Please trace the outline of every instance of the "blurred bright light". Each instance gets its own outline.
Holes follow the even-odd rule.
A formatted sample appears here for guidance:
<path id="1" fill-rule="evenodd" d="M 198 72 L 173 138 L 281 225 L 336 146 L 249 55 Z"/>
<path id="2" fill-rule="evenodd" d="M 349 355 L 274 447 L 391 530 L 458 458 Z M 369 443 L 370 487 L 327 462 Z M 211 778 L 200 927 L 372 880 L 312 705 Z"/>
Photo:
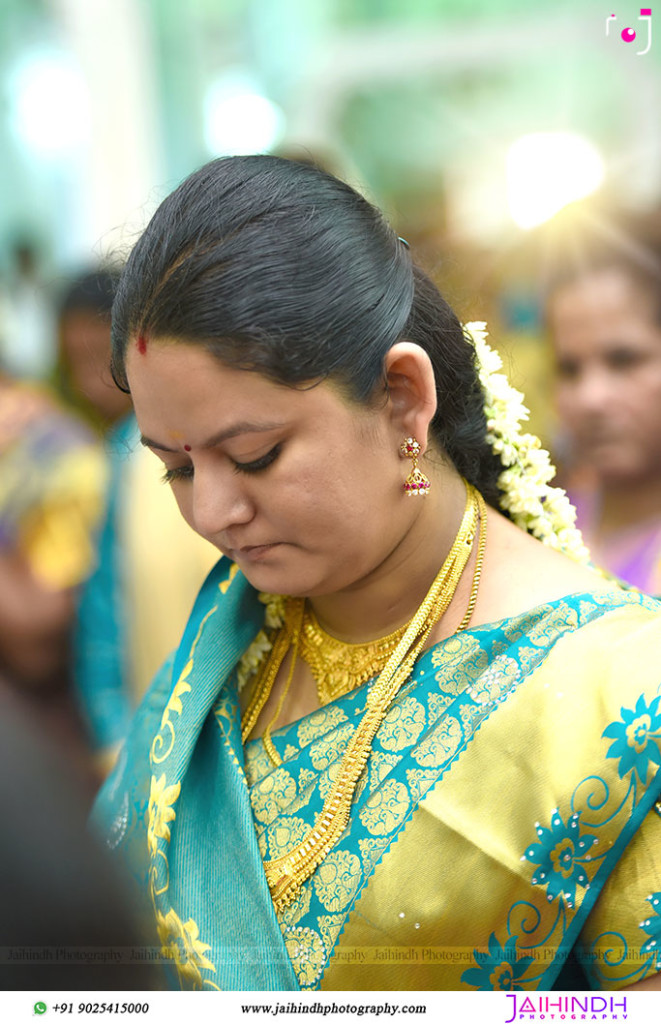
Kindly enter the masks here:
<path id="1" fill-rule="evenodd" d="M 604 177 L 604 164 L 597 150 L 587 139 L 571 133 L 557 132 L 532 133 L 522 137 L 512 143 L 507 156 L 507 179 L 509 208 L 512 218 L 521 228 L 530 228 L 547 220 L 569 203 L 588 195 L 598 188 Z"/>
<path id="2" fill-rule="evenodd" d="M 239 155 L 268 152 L 281 140 L 284 132 L 285 117 L 281 109 L 257 90 L 248 78 L 240 74 L 228 74 L 210 85 L 205 98 L 204 111 L 204 124 L 205 140 L 210 152 L 216 155 Z"/>
<path id="3" fill-rule="evenodd" d="M 89 126 L 89 106 L 87 89 L 83 77 L 64 56 L 48 56 L 32 57 L 17 69 L 11 82 L 14 129 L 21 141 L 36 154 L 43 157 L 54 157 L 65 154 L 79 146 L 87 137 Z"/>

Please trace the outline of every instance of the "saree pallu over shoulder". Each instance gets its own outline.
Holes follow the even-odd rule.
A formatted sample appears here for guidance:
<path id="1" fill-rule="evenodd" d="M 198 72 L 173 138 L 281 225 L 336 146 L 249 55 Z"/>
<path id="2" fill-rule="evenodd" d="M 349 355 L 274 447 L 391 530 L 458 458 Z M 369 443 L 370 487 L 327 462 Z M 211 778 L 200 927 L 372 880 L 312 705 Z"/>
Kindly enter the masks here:
<path id="1" fill-rule="evenodd" d="M 605 596 L 581 595 L 538 608 L 519 617 L 447 639 L 420 658 L 410 684 L 401 691 L 377 737 L 346 833 L 280 921 L 301 987 L 336 989 L 430 989 L 550 988 L 580 933 L 610 874 L 659 793 L 660 673 L 658 666 L 659 604 L 636 595 Z M 366 699 L 359 691 L 274 735 L 283 766 L 274 770 L 256 742 L 246 749 L 252 799 L 262 855 L 275 858 L 299 840 L 315 817 Z M 649 911 L 646 889 L 627 919 L 606 890 L 599 899 L 609 926 L 582 956 L 599 988 L 629 983 L 660 967 L 652 953 L 632 964 L 646 936 L 639 931 L 640 913 Z M 648 856 L 646 885 L 658 889 L 661 860 Z M 619 937 L 628 928 L 630 955 L 612 951 L 614 926 Z M 630 776 L 632 755 L 644 776 Z M 620 955 L 623 970 L 613 968 Z"/>
<path id="2" fill-rule="evenodd" d="M 151 897 L 163 952 L 175 964 L 183 988 L 282 990 L 298 988 L 274 912 L 257 845 L 245 780 L 236 688 L 229 685 L 231 671 L 261 627 L 264 608 L 235 565 L 223 558 L 209 575 L 198 598 L 174 661 L 159 674 L 138 712 L 116 770 L 104 786 L 95 806 L 94 821 L 128 861 L 131 871 Z M 230 714 L 221 722 L 213 710 L 220 692 L 228 699 L 221 715 Z"/>
<path id="3" fill-rule="evenodd" d="M 599 617 L 564 635 L 538 666 L 507 692 L 421 802 L 374 872 L 348 919 L 321 987 L 340 988 L 515 990 L 551 989 L 572 949 L 593 987 L 614 988 L 637 981 L 661 968 L 661 952 L 649 944 L 661 920 L 652 913 L 661 901 L 661 818 L 653 811 L 660 792 L 661 698 L 658 618 L 647 622 L 631 607 Z M 647 855 L 624 867 L 637 852 L 631 840 L 647 833 Z M 627 889 L 614 885 L 619 871 L 630 882 Z"/>
<path id="4" fill-rule="evenodd" d="M 350 825 L 290 906 L 275 915 L 262 864 L 294 849 L 314 822 L 366 704 L 370 683 L 271 736 L 283 763 L 275 768 L 256 740 L 242 748 L 235 666 L 264 623 L 264 609 L 240 573 L 223 558 L 203 587 L 170 673 L 157 679 L 138 716 L 117 770 L 98 799 L 97 818 L 112 843 L 132 861 L 143 888 L 151 894 L 161 941 L 186 987 L 236 989 L 530 989 L 551 987 L 568 951 L 582 941 L 597 986 L 627 984 L 661 966 L 652 946 L 658 913 L 651 899 L 661 882 L 631 896 L 635 923 L 624 925 L 617 905 L 619 877 L 640 879 L 640 857 L 656 872 L 653 804 L 659 799 L 661 728 L 661 622 L 658 603 L 634 594 L 577 595 L 447 639 L 422 655 L 381 725 L 354 797 Z M 637 938 L 648 953 L 628 982 L 613 964 L 613 927 L 632 952 Z M 626 868 L 630 849 L 636 854 L 636 869 Z"/>

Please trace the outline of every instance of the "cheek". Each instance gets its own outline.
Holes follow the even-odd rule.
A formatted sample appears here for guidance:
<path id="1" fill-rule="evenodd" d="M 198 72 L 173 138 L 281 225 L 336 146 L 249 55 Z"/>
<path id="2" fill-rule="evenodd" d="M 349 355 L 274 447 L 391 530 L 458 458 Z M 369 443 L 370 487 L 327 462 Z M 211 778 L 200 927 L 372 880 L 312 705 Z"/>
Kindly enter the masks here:
<path id="1" fill-rule="evenodd" d="M 303 473 L 294 481 L 289 481 L 276 494 L 265 496 L 261 504 L 262 511 L 266 518 L 273 521 L 286 520 L 290 529 L 293 528 L 296 534 L 309 536 L 313 534 L 319 537 L 337 533 L 346 521 L 350 508 L 350 492 L 346 491 L 343 483 L 334 476 L 332 467 L 330 465 L 325 471 L 320 469 Z"/>
<path id="2" fill-rule="evenodd" d="M 628 405 L 630 412 L 630 419 L 632 427 L 650 447 L 658 448 L 661 441 L 661 379 L 653 390 L 642 386 L 632 391 Z"/>
<path id="3" fill-rule="evenodd" d="M 295 468 L 280 483 L 277 494 L 263 498 L 262 509 L 266 517 L 273 519 L 286 517 L 301 535 L 314 536 L 320 541 L 327 537 L 329 545 L 337 545 L 338 536 L 344 540 L 373 534 L 376 514 L 389 521 L 392 516 L 397 499 L 402 491 L 405 473 L 401 474 L 401 482 L 394 474 L 392 465 L 383 466 L 377 457 L 359 462 L 343 449 L 328 451 L 319 456 L 312 465 L 306 462 Z"/>
<path id="4" fill-rule="evenodd" d="M 614 397 L 612 405 L 614 417 L 621 413 L 626 419 L 629 430 L 647 432 L 652 422 L 658 423 L 661 418 L 661 379 L 657 381 L 651 381 L 648 375 L 641 373 L 636 373 L 620 379 L 613 393 Z"/>
<path id="5" fill-rule="evenodd" d="M 635 385 L 635 390 L 638 395 L 643 395 L 652 410 L 652 407 L 656 412 L 661 413 L 661 368 L 658 368 L 653 371 L 648 370 L 640 374 Z"/>
<path id="6" fill-rule="evenodd" d="M 564 419 L 571 421 L 575 418 L 578 412 L 578 406 L 576 393 L 576 389 L 571 383 L 561 383 L 556 386 L 555 397 L 556 408 L 560 416 Z"/>

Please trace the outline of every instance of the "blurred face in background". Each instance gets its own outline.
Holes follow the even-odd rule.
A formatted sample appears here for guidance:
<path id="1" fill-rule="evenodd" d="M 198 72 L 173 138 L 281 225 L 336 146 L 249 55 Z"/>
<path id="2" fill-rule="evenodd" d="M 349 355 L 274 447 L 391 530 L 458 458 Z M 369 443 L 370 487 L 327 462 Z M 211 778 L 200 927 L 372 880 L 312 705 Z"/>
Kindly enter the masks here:
<path id="1" fill-rule="evenodd" d="M 569 433 L 574 457 L 579 464 L 589 466 L 604 483 L 623 483 L 661 475 L 661 326 L 656 322 L 653 300 L 631 280 L 625 270 L 614 267 L 601 269 L 561 286 L 551 297 L 548 314 L 558 369 L 557 406 L 562 425 Z"/>
<path id="2" fill-rule="evenodd" d="M 131 403 L 129 397 L 119 390 L 114 383 L 109 370 L 111 344 L 110 339 L 110 319 L 93 310 L 80 309 L 66 312 L 60 321 L 60 343 L 62 355 L 74 390 L 92 406 L 102 421 L 112 423 L 128 411 Z"/>

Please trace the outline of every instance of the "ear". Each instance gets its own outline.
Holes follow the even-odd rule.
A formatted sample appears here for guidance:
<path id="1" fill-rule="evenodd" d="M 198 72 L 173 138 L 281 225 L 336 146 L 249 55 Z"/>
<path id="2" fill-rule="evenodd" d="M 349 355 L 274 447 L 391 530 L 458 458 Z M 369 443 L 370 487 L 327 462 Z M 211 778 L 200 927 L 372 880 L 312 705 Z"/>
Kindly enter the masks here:
<path id="1" fill-rule="evenodd" d="M 387 353 L 385 359 L 385 370 L 389 391 L 389 399 L 392 423 L 399 435 L 417 437 L 423 453 L 427 447 L 428 429 L 437 407 L 436 388 L 433 368 L 428 354 L 418 345 L 411 342 L 403 341 L 394 345 Z"/>

